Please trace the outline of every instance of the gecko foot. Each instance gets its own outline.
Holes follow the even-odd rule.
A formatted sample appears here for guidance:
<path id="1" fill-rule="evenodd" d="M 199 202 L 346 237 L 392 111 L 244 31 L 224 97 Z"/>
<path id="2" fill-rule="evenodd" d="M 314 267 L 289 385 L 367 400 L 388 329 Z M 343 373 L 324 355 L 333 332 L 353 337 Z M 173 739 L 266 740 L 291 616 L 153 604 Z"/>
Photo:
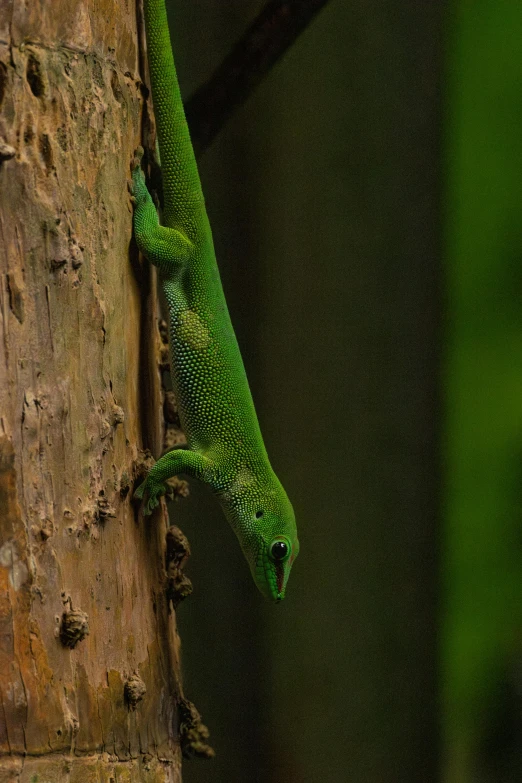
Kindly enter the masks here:
<path id="1" fill-rule="evenodd" d="M 144 155 L 144 149 L 141 145 L 136 148 L 134 154 L 133 161 L 131 166 L 132 170 L 141 167 L 141 162 Z"/>
<path id="2" fill-rule="evenodd" d="M 159 505 L 160 497 L 166 493 L 166 485 L 162 482 L 153 481 L 150 474 L 145 481 L 135 490 L 134 497 L 145 500 L 143 512 L 145 516 L 152 514 L 153 510 Z"/>
<path id="3" fill-rule="evenodd" d="M 143 147 L 140 146 L 136 149 L 131 166 L 132 182 L 129 186 L 129 190 L 131 195 L 131 201 L 136 206 L 140 202 L 146 201 L 148 194 L 145 177 L 141 164 L 144 152 Z"/>

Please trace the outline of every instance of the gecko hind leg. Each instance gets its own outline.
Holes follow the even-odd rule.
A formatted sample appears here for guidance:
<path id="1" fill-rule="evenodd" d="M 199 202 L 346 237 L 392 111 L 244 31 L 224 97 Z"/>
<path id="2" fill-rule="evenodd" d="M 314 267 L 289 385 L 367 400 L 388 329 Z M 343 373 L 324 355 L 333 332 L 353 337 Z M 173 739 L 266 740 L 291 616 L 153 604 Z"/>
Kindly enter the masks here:
<path id="1" fill-rule="evenodd" d="M 141 159 L 143 155 L 143 149 L 139 148 L 136 152 L 132 168 L 132 181 L 131 192 L 134 205 L 134 232 L 139 249 L 151 263 L 158 267 L 161 272 L 167 275 L 177 271 L 190 257 L 193 246 L 189 239 L 180 231 L 160 225 L 158 213 L 146 184 L 144 172 L 141 167 Z"/>
<path id="2" fill-rule="evenodd" d="M 165 481 L 169 478 L 183 473 L 203 481 L 208 480 L 211 467 L 210 461 L 205 456 L 194 451 L 183 449 L 177 449 L 167 453 L 156 462 L 149 472 L 147 478 L 134 492 L 134 496 L 145 501 L 144 514 L 149 516 L 159 503 L 159 498 L 166 493 Z"/>

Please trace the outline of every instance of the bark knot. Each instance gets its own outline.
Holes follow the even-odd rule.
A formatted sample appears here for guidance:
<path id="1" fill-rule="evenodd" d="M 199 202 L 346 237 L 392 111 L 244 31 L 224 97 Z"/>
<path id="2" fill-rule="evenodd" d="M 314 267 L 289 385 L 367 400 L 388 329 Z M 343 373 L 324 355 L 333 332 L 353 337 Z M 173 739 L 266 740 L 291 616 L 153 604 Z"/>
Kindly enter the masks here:
<path id="1" fill-rule="evenodd" d="M 146 686 L 142 679 L 137 674 L 133 674 L 125 683 L 124 690 L 125 699 L 129 707 L 129 709 L 134 710 L 139 701 L 141 701 L 146 693 Z"/>
<path id="2" fill-rule="evenodd" d="M 83 640 L 89 633 L 88 615 L 80 610 L 74 610 L 71 605 L 71 608 L 63 612 L 60 630 L 60 638 L 63 645 L 71 649 L 75 647 L 77 643 Z"/>

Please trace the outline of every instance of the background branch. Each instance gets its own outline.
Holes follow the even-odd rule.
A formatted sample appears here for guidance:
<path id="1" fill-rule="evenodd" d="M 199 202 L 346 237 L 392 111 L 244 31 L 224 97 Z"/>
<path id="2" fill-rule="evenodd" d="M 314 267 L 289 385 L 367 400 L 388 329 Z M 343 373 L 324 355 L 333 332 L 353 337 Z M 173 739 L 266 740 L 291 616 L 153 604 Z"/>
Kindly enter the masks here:
<path id="1" fill-rule="evenodd" d="M 233 112 L 248 98 L 272 67 L 291 45 L 328 0 L 271 0 L 211 77 L 188 101 L 185 107 L 186 114 L 196 155 L 200 154 L 207 148 Z"/>

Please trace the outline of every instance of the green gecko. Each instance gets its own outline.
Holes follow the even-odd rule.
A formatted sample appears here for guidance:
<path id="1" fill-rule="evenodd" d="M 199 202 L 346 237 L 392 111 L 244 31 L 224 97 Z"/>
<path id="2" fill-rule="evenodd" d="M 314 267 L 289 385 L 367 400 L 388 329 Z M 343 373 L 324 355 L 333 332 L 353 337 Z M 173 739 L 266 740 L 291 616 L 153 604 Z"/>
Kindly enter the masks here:
<path id="1" fill-rule="evenodd" d="M 241 545 L 256 584 L 264 595 L 278 601 L 284 598 L 289 573 L 299 549 L 294 512 L 286 493 L 271 467 L 263 441 L 241 356 L 224 297 L 197 167 L 183 108 L 170 41 L 165 0 L 144 0 L 145 24 L 151 85 L 163 174 L 164 206 L 161 226 L 140 165 L 142 150 L 138 151 L 133 167 L 134 232 L 139 249 L 158 269 L 168 305 L 172 378 L 182 424 L 187 440 L 187 449 L 175 449 L 161 457 L 135 492 L 136 497 L 145 499 L 145 514 L 150 514 L 158 504 L 168 478 L 183 473 L 207 483 L 216 495 Z"/>

